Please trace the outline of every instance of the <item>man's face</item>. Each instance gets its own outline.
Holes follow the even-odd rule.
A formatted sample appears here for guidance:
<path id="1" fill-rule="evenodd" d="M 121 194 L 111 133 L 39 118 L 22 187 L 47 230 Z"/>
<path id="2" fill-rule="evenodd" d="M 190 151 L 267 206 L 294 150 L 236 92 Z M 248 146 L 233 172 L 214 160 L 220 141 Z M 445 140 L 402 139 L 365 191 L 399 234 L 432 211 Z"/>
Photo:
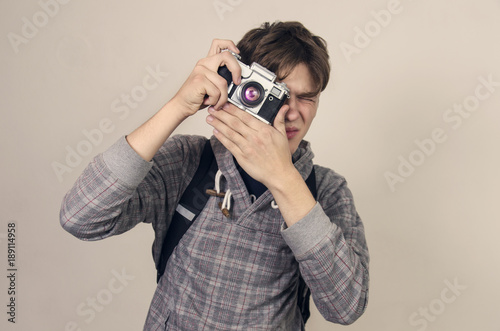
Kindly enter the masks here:
<path id="1" fill-rule="evenodd" d="M 308 69 L 304 63 L 299 63 L 283 81 L 290 90 L 290 97 L 283 107 L 289 107 L 285 117 L 285 122 L 286 130 L 290 151 L 293 154 L 297 149 L 301 141 L 306 135 L 316 114 L 319 103 L 319 94 L 314 94 L 315 86 L 314 82 Z"/>

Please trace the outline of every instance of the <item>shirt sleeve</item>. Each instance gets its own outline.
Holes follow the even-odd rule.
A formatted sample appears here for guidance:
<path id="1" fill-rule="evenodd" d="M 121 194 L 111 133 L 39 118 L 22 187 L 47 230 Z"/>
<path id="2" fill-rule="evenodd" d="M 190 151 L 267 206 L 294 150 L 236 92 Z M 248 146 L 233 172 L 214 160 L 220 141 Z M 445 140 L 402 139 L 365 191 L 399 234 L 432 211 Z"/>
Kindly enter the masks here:
<path id="1" fill-rule="evenodd" d="M 174 206 L 196 170 L 203 144 L 204 137 L 188 136 L 175 136 L 166 141 L 151 162 L 144 161 L 130 146 L 125 137 L 121 138 L 105 152 L 96 156 L 89 164 L 63 199 L 60 212 L 60 222 L 62 227 L 77 238 L 84 240 L 98 240 L 111 236 L 120 234 L 131 229 L 141 222 L 150 223 L 161 223 L 160 226 L 169 227 L 165 222 L 171 212 L 169 206 Z"/>
<path id="2" fill-rule="evenodd" d="M 301 274 L 311 291 L 312 296 L 317 307 L 324 318 L 332 322 L 346 325 L 351 324 L 361 316 L 366 308 L 368 300 L 369 278 L 369 256 L 363 224 L 355 208 L 353 197 L 344 178 L 325 168 L 317 170 L 317 177 L 321 177 L 318 188 L 318 203 L 304 218 L 289 228 L 283 228 L 282 235 L 294 253 L 299 264 Z"/>

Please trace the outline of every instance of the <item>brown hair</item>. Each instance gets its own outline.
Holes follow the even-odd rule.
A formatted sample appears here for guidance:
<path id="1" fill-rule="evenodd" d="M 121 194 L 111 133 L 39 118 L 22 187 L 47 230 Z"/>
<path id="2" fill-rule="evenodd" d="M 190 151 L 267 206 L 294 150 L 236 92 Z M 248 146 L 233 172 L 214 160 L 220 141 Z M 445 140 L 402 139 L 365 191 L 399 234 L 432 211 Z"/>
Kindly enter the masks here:
<path id="1" fill-rule="evenodd" d="M 267 22 L 263 24 L 258 28 L 252 29 L 246 33 L 237 45 L 243 62 L 249 65 L 253 62 L 257 62 L 271 71 L 276 73 L 279 80 L 285 79 L 298 64 L 302 63 L 307 66 L 313 79 L 316 83 L 316 92 L 318 93 L 324 90 L 328 84 L 330 72 L 329 56 L 327 49 L 326 41 L 321 37 L 314 35 L 299 22 L 277 22 L 271 24 Z"/>

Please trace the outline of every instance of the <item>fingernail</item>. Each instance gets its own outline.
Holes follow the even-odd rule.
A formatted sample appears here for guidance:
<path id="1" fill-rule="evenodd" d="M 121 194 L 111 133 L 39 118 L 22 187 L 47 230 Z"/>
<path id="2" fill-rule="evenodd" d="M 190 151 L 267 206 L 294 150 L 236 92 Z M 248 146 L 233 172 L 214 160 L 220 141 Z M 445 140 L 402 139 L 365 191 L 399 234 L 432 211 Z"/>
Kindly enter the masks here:
<path id="1" fill-rule="evenodd" d="M 211 105 L 208 109 L 209 114 L 210 113 L 214 113 L 215 112 L 215 108 L 212 106 Z"/>
<path id="2" fill-rule="evenodd" d="M 213 122 L 214 118 L 210 115 L 208 116 L 207 117 L 207 122 Z"/>

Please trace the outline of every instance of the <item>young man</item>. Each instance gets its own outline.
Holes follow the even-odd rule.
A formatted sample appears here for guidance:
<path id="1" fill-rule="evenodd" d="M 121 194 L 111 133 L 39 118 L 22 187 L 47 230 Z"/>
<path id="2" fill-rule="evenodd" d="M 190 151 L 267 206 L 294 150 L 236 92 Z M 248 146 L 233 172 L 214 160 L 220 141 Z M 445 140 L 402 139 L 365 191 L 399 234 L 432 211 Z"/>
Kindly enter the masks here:
<path id="1" fill-rule="evenodd" d="M 305 182 L 313 167 L 311 146 L 303 140 L 316 114 L 320 95 L 329 80 L 329 60 L 324 40 L 312 34 L 299 22 L 277 22 L 249 31 L 237 45 L 227 40 L 214 40 L 207 57 L 199 61 L 189 77 L 174 97 L 148 121 L 93 160 L 63 200 L 60 221 L 66 230 L 82 240 L 96 240 L 123 233 L 141 222 L 151 222 L 155 232 L 153 250 L 156 260 L 178 202 L 197 169 L 206 138 L 197 136 L 170 136 L 183 120 L 210 105 L 206 122 L 213 127 L 214 136 L 209 139 L 220 171 L 215 184 L 226 196 L 211 196 L 203 210 L 176 247 L 158 284 L 145 325 L 144 330 L 304 330 L 304 323 L 297 305 L 298 279 L 300 274 L 310 289 L 317 308 L 328 321 L 344 324 L 353 323 L 366 309 L 368 294 L 368 254 L 363 225 L 355 209 L 353 199 L 344 178 L 329 169 L 315 165 L 317 196 L 315 200 Z M 290 97 L 275 118 L 273 125 L 269 125 L 228 103 L 227 82 L 216 72 L 220 66 L 227 66 L 235 83 L 240 84 L 241 70 L 234 56 L 224 49 L 240 54 L 245 64 L 256 62 L 276 73 L 279 81 L 286 83 L 290 91 Z M 218 204 L 222 204 L 231 212 L 223 214 Z"/>

